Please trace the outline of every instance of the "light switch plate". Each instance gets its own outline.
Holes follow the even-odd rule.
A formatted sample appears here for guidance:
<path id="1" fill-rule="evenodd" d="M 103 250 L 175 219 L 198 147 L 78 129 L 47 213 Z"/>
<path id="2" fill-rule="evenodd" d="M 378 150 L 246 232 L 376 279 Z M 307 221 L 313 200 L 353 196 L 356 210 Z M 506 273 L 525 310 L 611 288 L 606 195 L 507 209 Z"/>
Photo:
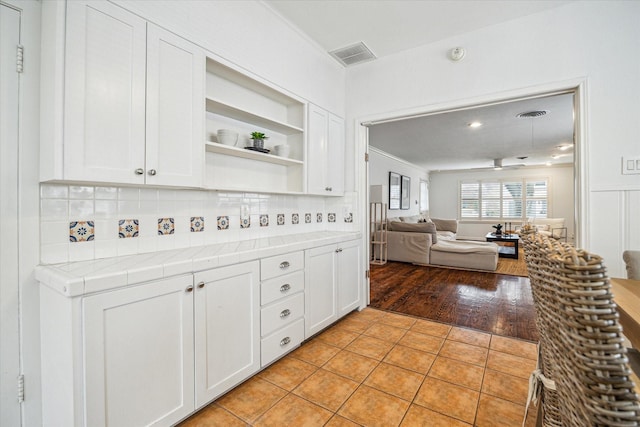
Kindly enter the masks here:
<path id="1" fill-rule="evenodd" d="M 636 156 L 633 157 L 629 156 L 622 156 L 622 174 L 626 175 L 633 174 L 640 174 L 640 157 Z"/>

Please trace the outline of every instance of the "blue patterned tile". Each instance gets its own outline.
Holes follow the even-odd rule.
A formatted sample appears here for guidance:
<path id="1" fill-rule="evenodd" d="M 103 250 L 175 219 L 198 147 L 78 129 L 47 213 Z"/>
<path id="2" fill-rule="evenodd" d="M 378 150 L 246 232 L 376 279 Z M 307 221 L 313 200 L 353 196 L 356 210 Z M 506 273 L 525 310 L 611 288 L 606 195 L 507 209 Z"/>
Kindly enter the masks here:
<path id="1" fill-rule="evenodd" d="M 200 232 L 204 231 L 204 217 L 191 217 L 190 222 L 190 228 L 191 232 Z"/>
<path id="2" fill-rule="evenodd" d="M 323 222 L 323 214 L 321 213 L 317 213 L 316 218 L 316 222 L 319 223 Z"/>
<path id="3" fill-rule="evenodd" d="M 95 234 L 94 221 L 72 221 L 69 228 L 70 232 L 69 236 L 70 242 L 78 242 L 91 241 L 95 239 Z"/>
<path id="4" fill-rule="evenodd" d="M 294 213 L 292 214 L 292 218 L 291 220 L 292 224 L 299 224 L 299 215 L 298 213 Z"/>
<path id="5" fill-rule="evenodd" d="M 352 223 L 353 221 L 353 213 L 348 213 L 344 218 L 344 222 L 347 223 Z"/>
<path id="6" fill-rule="evenodd" d="M 129 238 L 138 237 L 139 233 L 139 221 L 136 219 L 127 219 L 123 220 L 119 220 L 119 238 Z"/>
<path id="7" fill-rule="evenodd" d="M 217 229 L 220 230 L 225 230 L 229 229 L 229 217 L 227 216 L 218 216 L 217 219 Z"/>
<path id="8" fill-rule="evenodd" d="M 312 221 L 312 217 L 311 213 L 305 213 L 305 223 L 311 223 Z"/>
<path id="9" fill-rule="evenodd" d="M 283 214 L 277 214 L 277 225 L 284 225 L 285 223 L 285 215 Z"/>
<path id="10" fill-rule="evenodd" d="M 174 234 L 175 230 L 175 223 L 174 218 L 159 218 L 158 221 L 158 235 L 167 235 Z"/>
<path id="11" fill-rule="evenodd" d="M 327 218 L 328 222 L 333 223 L 337 222 L 336 221 L 336 214 L 334 213 L 328 213 Z"/>
<path id="12" fill-rule="evenodd" d="M 250 221 L 250 217 L 248 216 L 245 218 L 241 218 L 240 221 L 240 228 L 243 229 L 250 228 L 251 223 Z"/>
<path id="13" fill-rule="evenodd" d="M 260 226 L 263 227 L 269 226 L 269 218 L 268 214 L 261 214 L 259 218 L 260 222 Z"/>

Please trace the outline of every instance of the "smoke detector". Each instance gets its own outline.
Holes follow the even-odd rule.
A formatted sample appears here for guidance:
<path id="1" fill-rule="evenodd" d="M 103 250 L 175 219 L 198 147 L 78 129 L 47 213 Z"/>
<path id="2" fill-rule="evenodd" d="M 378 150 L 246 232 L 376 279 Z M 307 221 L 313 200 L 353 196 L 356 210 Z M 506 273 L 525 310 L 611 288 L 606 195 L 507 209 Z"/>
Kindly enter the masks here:
<path id="1" fill-rule="evenodd" d="M 517 118 L 534 118 L 541 117 L 549 113 L 549 110 L 535 110 L 533 111 L 523 112 L 516 115 Z"/>
<path id="2" fill-rule="evenodd" d="M 358 63 L 370 61 L 377 58 L 363 42 L 358 42 L 358 43 L 329 52 L 331 56 L 338 60 L 342 65 L 347 66 L 353 65 Z"/>

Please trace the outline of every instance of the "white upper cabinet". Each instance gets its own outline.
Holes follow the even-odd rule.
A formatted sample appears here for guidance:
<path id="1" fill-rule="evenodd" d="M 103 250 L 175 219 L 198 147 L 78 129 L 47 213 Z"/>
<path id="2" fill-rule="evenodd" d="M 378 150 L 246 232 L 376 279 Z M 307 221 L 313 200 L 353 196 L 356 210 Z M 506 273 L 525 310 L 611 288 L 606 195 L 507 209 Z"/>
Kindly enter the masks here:
<path id="1" fill-rule="evenodd" d="M 146 163 L 146 183 L 153 184 L 188 186 L 201 186 L 204 166 L 204 150 L 202 144 L 204 128 L 204 53 L 189 42 L 152 24 L 148 24 L 147 39 L 147 60 Z"/>
<path id="2" fill-rule="evenodd" d="M 51 49 L 54 53 L 43 54 L 43 84 L 41 180 L 83 181 L 133 184 L 149 184 L 198 187 L 202 185 L 204 150 L 201 143 L 204 131 L 204 54 L 198 47 L 144 20 L 109 2 L 74 0 L 66 3 L 66 14 L 59 12 L 60 5 L 43 4 L 43 51 Z M 63 56 L 63 62 L 55 56 Z"/>
<path id="3" fill-rule="evenodd" d="M 308 113 L 308 132 L 307 151 L 308 155 L 307 168 L 307 192 L 311 194 L 341 196 L 344 192 L 344 155 L 345 149 L 344 120 L 337 116 L 317 106 L 309 104 Z"/>
<path id="4" fill-rule="evenodd" d="M 63 173 L 57 178 L 67 180 L 131 183 L 139 184 L 144 183 L 144 174 L 136 175 L 134 170 L 145 167 L 145 103 L 146 21 L 108 2 L 71 1 L 67 3 L 64 88 Z"/>

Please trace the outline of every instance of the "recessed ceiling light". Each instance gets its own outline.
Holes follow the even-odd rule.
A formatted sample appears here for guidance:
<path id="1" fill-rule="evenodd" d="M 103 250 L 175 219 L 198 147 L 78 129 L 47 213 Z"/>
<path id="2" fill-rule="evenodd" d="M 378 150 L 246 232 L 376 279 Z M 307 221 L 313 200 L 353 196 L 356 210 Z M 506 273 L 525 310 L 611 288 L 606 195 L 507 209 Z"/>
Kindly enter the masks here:
<path id="1" fill-rule="evenodd" d="M 546 166 L 550 166 L 553 164 L 550 162 L 546 162 L 546 164 L 545 162 Z"/>
<path id="2" fill-rule="evenodd" d="M 558 146 L 555 148 L 561 149 L 559 150 L 565 151 L 573 147 L 573 144 L 563 144 Z"/>
<path id="3" fill-rule="evenodd" d="M 561 157 L 560 155 L 555 154 L 550 157 L 553 159 L 557 159 Z"/>
<path id="4" fill-rule="evenodd" d="M 468 123 L 468 126 L 472 128 L 476 128 L 481 126 L 484 125 L 480 122 L 476 121 L 474 122 Z"/>

